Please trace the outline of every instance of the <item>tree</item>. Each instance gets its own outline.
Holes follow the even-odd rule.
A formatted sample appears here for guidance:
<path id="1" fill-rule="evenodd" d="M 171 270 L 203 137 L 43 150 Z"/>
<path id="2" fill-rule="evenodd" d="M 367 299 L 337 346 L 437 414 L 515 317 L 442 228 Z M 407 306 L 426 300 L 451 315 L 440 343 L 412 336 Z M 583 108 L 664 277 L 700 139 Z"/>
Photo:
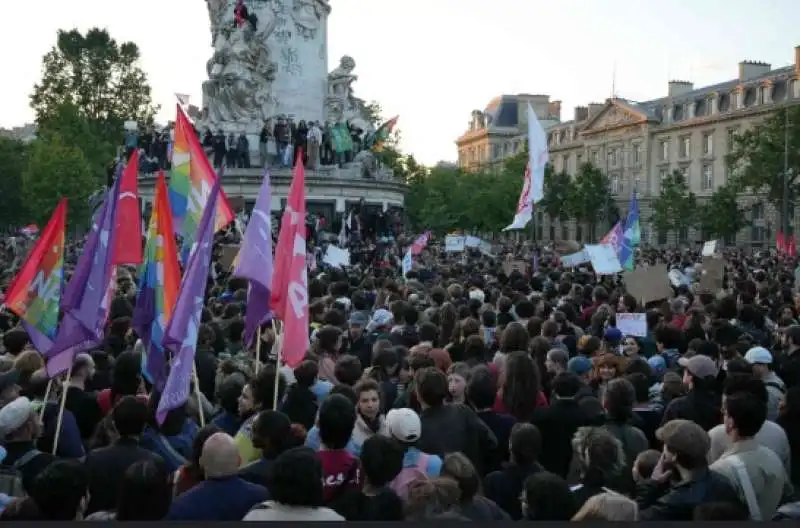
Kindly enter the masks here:
<path id="1" fill-rule="evenodd" d="M 20 141 L 0 136 L 0 224 L 19 228 L 26 217 L 25 201 L 20 199 L 22 191 L 22 177 L 25 166 L 25 158 L 27 146 Z"/>
<path id="2" fill-rule="evenodd" d="M 590 163 L 584 163 L 576 176 L 573 191 L 567 202 L 567 207 L 576 221 L 587 225 L 590 233 L 594 236 L 598 221 L 607 216 L 609 204 L 612 200 L 610 193 L 608 177 Z"/>
<path id="3" fill-rule="evenodd" d="M 555 173 L 551 165 L 548 164 L 545 170 L 544 177 L 544 196 L 540 206 L 545 213 L 553 220 L 557 220 L 561 222 L 569 220 L 571 211 L 566 205 L 568 201 L 574 193 L 573 190 L 574 184 L 570 175 L 563 171 L 559 173 Z"/>
<path id="4" fill-rule="evenodd" d="M 742 229 L 748 225 L 745 208 L 741 207 L 737 199 L 738 197 L 735 187 L 729 183 L 717 189 L 699 211 L 699 219 L 703 234 L 708 239 L 716 237 L 725 238 L 733 237 Z"/>
<path id="5" fill-rule="evenodd" d="M 651 219 L 657 231 L 664 234 L 671 231 L 684 232 L 695 223 L 697 216 L 697 202 L 695 194 L 690 192 L 685 176 L 680 171 L 676 170 L 661 181 L 661 192 L 652 204 L 653 211 Z"/>
<path id="6" fill-rule="evenodd" d="M 22 197 L 30 212 L 31 220 L 41 223 L 46 222 L 61 197 L 69 198 L 69 220 L 74 225 L 84 225 L 88 218 L 88 198 L 95 189 L 90 165 L 80 149 L 65 142 L 60 135 L 54 133 L 45 138 L 38 138 L 30 145 L 22 178 Z"/>
<path id="7" fill-rule="evenodd" d="M 784 186 L 783 177 L 785 173 L 786 132 L 787 112 L 789 125 L 788 136 L 788 168 L 790 172 L 789 191 L 790 209 L 800 189 L 800 107 L 795 106 L 774 113 L 752 128 L 734 136 L 730 152 L 726 157 L 731 176 L 729 180 L 738 193 L 748 189 L 756 193 L 765 192 L 767 200 L 780 211 L 784 194 Z"/>

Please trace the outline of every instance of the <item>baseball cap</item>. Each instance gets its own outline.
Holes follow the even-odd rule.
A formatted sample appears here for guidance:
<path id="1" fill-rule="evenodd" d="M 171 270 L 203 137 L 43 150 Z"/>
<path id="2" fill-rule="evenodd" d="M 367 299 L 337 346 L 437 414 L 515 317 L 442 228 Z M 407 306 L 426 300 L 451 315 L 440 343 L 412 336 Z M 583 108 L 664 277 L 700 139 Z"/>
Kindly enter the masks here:
<path id="1" fill-rule="evenodd" d="M 618 329 L 614 327 L 610 327 L 605 330 L 604 337 L 606 341 L 620 341 L 623 336 L 622 332 Z"/>
<path id="2" fill-rule="evenodd" d="M 401 442 L 406 443 L 412 443 L 417 441 L 421 435 L 421 421 L 416 412 L 408 408 L 402 408 L 398 409 L 393 409 L 388 412 L 386 416 L 386 425 L 389 435 Z"/>
<path id="3" fill-rule="evenodd" d="M 656 431 L 656 438 L 660 441 L 673 453 L 687 455 L 693 458 L 698 459 L 705 457 L 710 449 L 710 440 L 708 435 L 705 430 L 697 424 L 689 420 L 681 419 L 676 419 L 670 421 Z"/>
<path id="4" fill-rule="evenodd" d="M 368 322 L 367 316 L 363 312 L 357 311 L 351 314 L 349 318 L 349 324 L 355 326 L 366 326 Z"/>
<path id="5" fill-rule="evenodd" d="M 717 377 L 719 373 L 719 369 L 713 360 L 707 356 L 698 354 L 690 358 L 681 357 L 678 361 L 679 365 L 685 368 L 691 374 L 699 378 Z"/>
<path id="6" fill-rule="evenodd" d="M 771 353 L 765 348 L 760 346 L 755 346 L 757 347 L 750 348 L 745 355 L 745 360 L 750 364 L 772 364 L 773 360 Z"/>
<path id="7" fill-rule="evenodd" d="M 19 397 L 0 409 L 0 437 L 3 438 L 17 430 L 24 424 L 35 411 L 34 405 L 27 397 Z"/>
<path id="8" fill-rule="evenodd" d="M 567 364 L 567 369 L 568 371 L 577 375 L 583 375 L 592 370 L 593 367 L 591 359 L 584 356 L 577 356 L 570 359 Z"/>
<path id="9" fill-rule="evenodd" d="M 370 331 L 380 327 L 387 326 L 391 324 L 393 320 L 393 316 L 392 313 L 385 309 L 378 309 L 373 315 L 368 327 Z"/>
<path id="10" fill-rule="evenodd" d="M 647 362 L 654 374 L 659 375 L 663 374 L 666 369 L 666 363 L 663 357 L 659 355 L 655 355 L 648 358 Z"/>

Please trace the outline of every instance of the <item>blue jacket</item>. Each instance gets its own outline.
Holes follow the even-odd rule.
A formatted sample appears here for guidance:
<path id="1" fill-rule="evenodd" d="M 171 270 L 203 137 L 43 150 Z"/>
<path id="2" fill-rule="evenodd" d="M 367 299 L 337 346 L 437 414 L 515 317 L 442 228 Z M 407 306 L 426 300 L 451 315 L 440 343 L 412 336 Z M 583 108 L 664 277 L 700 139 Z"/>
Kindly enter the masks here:
<path id="1" fill-rule="evenodd" d="M 206 521 L 241 521 L 254 505 L 270 499 L 266 488 L 246 481 L 236 475 L 226 478 L 206 480 L 174 499 L 165 520 Z"/>

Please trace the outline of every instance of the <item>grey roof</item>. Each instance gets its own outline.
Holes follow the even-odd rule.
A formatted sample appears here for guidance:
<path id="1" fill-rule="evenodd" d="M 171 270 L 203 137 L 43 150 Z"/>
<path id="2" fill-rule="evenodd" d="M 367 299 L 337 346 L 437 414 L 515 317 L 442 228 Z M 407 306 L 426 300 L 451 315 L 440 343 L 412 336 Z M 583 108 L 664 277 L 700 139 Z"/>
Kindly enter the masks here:
<path id="1" fill-rule="evenodd" d="M 518 100 L 516 96 L 510 95 L 501 95 L 490 102 L 483 113 L 492 120 L 486 124 L 493 127 L 509 127 L 514 128 L 518 127 Z"/>

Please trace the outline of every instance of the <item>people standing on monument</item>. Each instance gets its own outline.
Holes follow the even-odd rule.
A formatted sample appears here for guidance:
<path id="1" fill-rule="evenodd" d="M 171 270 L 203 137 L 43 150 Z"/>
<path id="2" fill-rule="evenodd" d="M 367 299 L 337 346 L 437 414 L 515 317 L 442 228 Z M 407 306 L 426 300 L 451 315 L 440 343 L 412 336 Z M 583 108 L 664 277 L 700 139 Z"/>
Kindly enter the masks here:
<path id="1" fill-rule="evenodd" d="M 269 151 L 270 143 L 272 140 L 272 133 L 270 120 L 266 120 L 259 135 L 259 146 L 260 160 L 263 167 L 267 167 L 272 165 L 271 161 L 271 156 Z"/>
<path id="2" fill-rule="evenodd" d="M 241 131 L 239 136 L 237 139 L 237 168 L 250 168 L 250 150 L 249 141 L 245 132 L 246 131 Z"/>
<path id="3" fill-rule="evenodd" d="M 322 132 L 317 121 L 312 121 L 308 131 L 307 138 L 308 153 L 307 156 L 308 161 L 306 167 L 311 170 L 315 170 L 319 161 L 320 151 L 320 147 L 322 143 Z"/>
<path id="4" fill-rule="evenodd" d="M 218 169 L 224 165 L 226 154 L 226 141 L 224 133 L 221 129 L 213 137 L 212 144 L 212 148 L 214 156 L 214 168 Z"/>
<path id="5" fill-rule="evenodd" d="M 299 163 L 305 163 L 307 159 L 307 141 L 308 129 L 304 120 L 301 119 L 293 133 L 293 142 L 295 149 L 293 157 L 293 166 Z M 303 159 L 299 159 L 301 155 Z"/>
<path id="6" fill-rule="evenodd" d="M 330 123 L 326 120 L 324 126 L 322 129 L 321 159 L 321 164 L 324 166 L 333 164 L 333 155 L 332 136 Z"/>
<path id="7" fill-rule="evenodd" d="M 226 165 L 228 168 L 232 168 L 236 167 L 237 157 L 237 139 L 234 133 L 230 132 L 227 138 L 226 149 Z"/>
<path id="8" fill-rule="evenodd" d="M 278 164 L 283 164 L 283 160 L 285 159 L 285 152 L 289 145 L 290 134 L 289 129 L 284 117 L 279 116 L 273 131 L 276 144 L 276 160 Z"/>

